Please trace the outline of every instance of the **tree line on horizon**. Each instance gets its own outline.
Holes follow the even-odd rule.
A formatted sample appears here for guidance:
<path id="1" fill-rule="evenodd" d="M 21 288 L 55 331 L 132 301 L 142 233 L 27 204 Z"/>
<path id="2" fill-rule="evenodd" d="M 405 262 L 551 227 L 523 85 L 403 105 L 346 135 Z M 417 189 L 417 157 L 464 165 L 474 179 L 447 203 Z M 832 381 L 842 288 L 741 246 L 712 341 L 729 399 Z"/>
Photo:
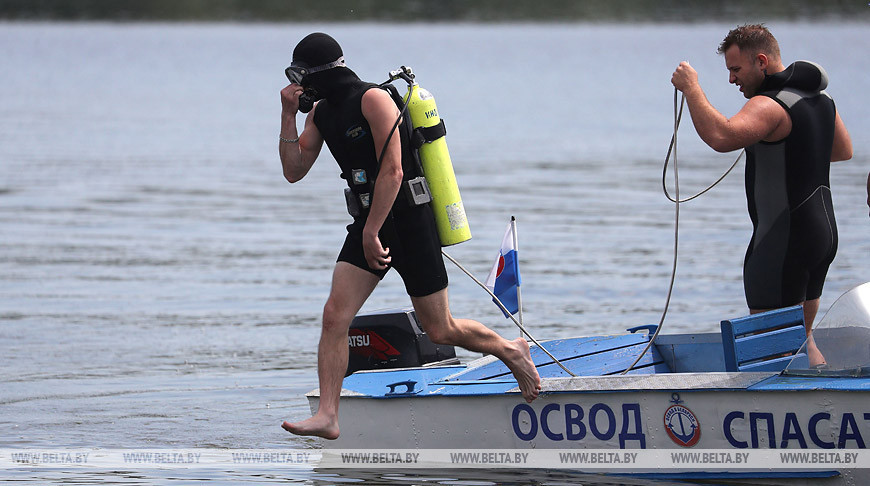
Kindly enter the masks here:
<path id="1" fill-rule="evenodd" d="M 717 0 L 585 0 L 514 1 L 492 0 L 241 0 L 0 0 L 0 19 L 43 21 L 225 21 L 248 22 L 368 21 L 395 22 L 552 22 L 608 21 L 621 22 L 667 21 L 698 22 L 718 20 L 810 20 L 843 19 L 866 22 L 870 17 L 870 8 L 866 0 L 781 0 L 773 2 L 760 2 L 756 0 L 733 0 L 726 2 Z"/>

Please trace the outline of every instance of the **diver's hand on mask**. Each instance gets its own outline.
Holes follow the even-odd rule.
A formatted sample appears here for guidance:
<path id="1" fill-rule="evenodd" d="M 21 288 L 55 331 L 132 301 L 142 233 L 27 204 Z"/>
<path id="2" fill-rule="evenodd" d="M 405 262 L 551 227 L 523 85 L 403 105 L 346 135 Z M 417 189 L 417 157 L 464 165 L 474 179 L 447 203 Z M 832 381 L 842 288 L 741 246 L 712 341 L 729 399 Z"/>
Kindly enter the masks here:
<path id="1" fill-rule="evenodd" d="M 302 86 L 294 83 L 287 86 L 281 90 L 282 111 L 288 112 L 295 115 L 299 110 L 299 98 L 303 91 Z"/>

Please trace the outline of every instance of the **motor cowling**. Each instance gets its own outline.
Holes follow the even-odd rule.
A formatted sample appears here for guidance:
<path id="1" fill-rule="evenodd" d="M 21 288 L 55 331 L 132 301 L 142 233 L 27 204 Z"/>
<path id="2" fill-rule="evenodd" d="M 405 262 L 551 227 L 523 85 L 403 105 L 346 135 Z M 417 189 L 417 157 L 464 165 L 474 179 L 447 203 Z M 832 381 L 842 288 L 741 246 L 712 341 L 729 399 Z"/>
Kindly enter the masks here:
<path id="1" fill-rule="evenodd" d="M 368 370 L 413 367 L 436 363 L 443 364 L 458 363 L 454 347 L 449 345 L 434 344 L 421 328 L 412 308 L 411 309 L 391 310 L 359 315 L 354 318 L 351 324 L 348 335 L 349 356 L 346 376 L 360 370 Z"/>

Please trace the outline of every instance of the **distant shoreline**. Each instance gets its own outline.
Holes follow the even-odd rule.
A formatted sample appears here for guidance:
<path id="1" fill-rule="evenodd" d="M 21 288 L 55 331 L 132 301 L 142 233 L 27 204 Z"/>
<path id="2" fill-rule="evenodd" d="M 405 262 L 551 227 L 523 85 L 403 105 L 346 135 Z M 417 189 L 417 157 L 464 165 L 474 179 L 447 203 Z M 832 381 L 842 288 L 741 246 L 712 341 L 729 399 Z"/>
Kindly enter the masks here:
<path id="1" fill-rule="evenodd" d="M 333 0 L 326 1 L 294 0 L 148 0 L 130 2 L 115 0 L 5 0 L 0 5 L 0 20 L 59 21 L 166 21 L 303 22 L 321 21 L 330 22 L 544 22 L 684 22 L 691 23 L 717 21 L 749 22 L 838 20 L 865 22 L 870 21 L 870 7 L 864 0 L 788 0 L 773 2 L 759 2 L 755 0 L 734 0 L 727 2 L 716 0 L 566 0 L 506 2 L 502 0 Z"/>

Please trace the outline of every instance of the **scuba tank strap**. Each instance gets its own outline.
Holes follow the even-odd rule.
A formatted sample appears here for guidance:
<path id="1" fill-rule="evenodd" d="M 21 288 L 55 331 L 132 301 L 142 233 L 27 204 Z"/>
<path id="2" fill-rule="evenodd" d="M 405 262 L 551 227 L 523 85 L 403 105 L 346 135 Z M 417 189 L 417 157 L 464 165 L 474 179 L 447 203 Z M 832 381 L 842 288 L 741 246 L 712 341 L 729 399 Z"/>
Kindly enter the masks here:
<path id="1" fill-rule="evenodd" d="M 444 121 L 442 118 L 439 123 L 430 127 L 419 127 L 413 130 L 412 144 L 415 149 L 418 149 L 426 143 L 432 142 L 442 137 L 446 136 L 446 126 Z"/>
<path id="2" fill-rule="evenodd" d="M 400 94 L 395 86 L 388 82 L 377 86 L 387 91 L 390 96 L 396 105 L 400 112 L 392 131 L 391 136 L 395 133 L 397 129 L 403 131 L 406 137 L 413 140 L 413 125 L 405 103 L 403 98 Z M 422 175 L 422 166 L 415 155 L 416 162 L 414 169 L 417 175 Z M 403 167 L 406 162 L 403 159 Z M 404 149 L 403 154 L 404 157 Z"/>
<path id="3" fill-rule="evenodd" d="M 424 143 L 428 143 L 436 140 L 447 135 L 445 121 L 441 118 L 438 124 L 430 127 L 422 127 L 414 128 L 410 118 L 410 114 L 405 113 L 402 118 L 408 122 L 403 124 L 410 135 L 412 145 L 415 150 L 419 149 Z M 399 93 L 396 87 L 389 82 L 387 82 L 378 86 L 388 91 L 399 109 L 404 111 L 406 106 L 404 99 Z M 422 164 L 420 164 L 418 174 L 422 176 Z"/>
<path id="4" fill-rule="evenodd" d="M 400 111 L 399 115 L 396 120 L 378 157 L 378 169 L 383 159 L 383 155 L 392 136 L 396 134 L 397 130 L 401 130 L 404 134 L 400 133 L 400 138 L 410 138 L 412 134 L 411 130 L 412 124 L 405 104 L 397 89 L 391 84 L 387 83 L 373 86 L 386 90 Z M 409 167 L 407 162 L 404 147 L 402 153 L 402 161 L 403 171 L 412 170 L 418 175 L 422 175 L 422 166 L 416 156 L 412 157 L 415 159 L 413 166 Z"/>
<path id="5" fill-rule="evenodd" d="M 395 86 L 387 82 L 378 86 L 388 92 L 400 111 L 391 135 L 397 130 L 401 130 L 400 138 L 406 140 L 411 146 L 402 148 L 402 167 L 405 174 L 401 190 L 405 196 L 409 206 L 418 206 L 429 203 L 432 199 L 430 189 L 424 175 L 422 164 L 417 151 L 420 145 L 416 144 L 417 133 L 413 129 L 413 124 L 405 102 Z M 377 165 L 380 165 L 380 157 Z"/>

